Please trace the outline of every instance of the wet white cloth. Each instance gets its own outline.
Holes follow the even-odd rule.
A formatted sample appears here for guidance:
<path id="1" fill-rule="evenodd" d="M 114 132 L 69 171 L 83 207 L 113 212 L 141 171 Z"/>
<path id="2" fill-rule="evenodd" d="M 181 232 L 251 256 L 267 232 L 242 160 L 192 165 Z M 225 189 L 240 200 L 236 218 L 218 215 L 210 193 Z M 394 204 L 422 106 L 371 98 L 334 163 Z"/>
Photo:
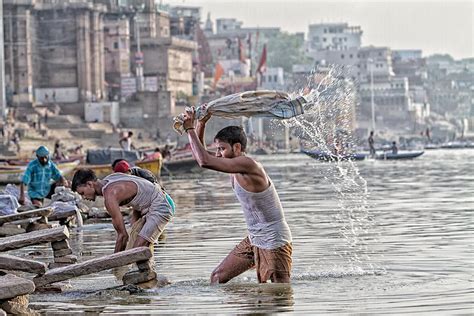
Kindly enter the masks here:
<path id="1" fill-rule="evenodd" d="M 3 194 L 8 195 L 14 196 L 16 200 L 18 200 L 20 195 L 20 191 L 19 187 L 14 184 L 7 184 L 4 190 L 3 189 Z M 29 198 L 27 190 L 24 191 L 25 199 L 24 205 L 32 205 L 30 198 Z"/>
<path id="2" fill-rule="evenodd" d="M 284 92 L 264 90 L 258 91 L 247 91 L 226 96 L 212 101 L 206 104 L 201 105 L 196 108 L 196 119 L 201 119 L 209 113 L 216 116 L 231 118 L 246 116 L 247 117 L 267 117 L 279 119 L 288 119 L 304 113 L 304 109 L 303 105 L 308 102 L 304 97 L 300 96 L 292 100 L 288 94 Z M 182 135 L 184 131 L 183 124 L 184 117 L 182 114 L 175 117 L 173 127 L 178 134 Z"/>
<path id="3" fill-rule="evenodd" d="M 73 209 L 76 213 L 77 224 L 80 228 L 82 225 L 82 217 L 80 211 L 78 207 L 81 201 L 82 201 L 82 197 L 78 193 L 74 192 L 70 189 L 63 186 L 59 186 L 55 188 L 55 193 L 51 197 L 51 204 L 47 206 L 54 208 L 53 209 L 53 215 L 59 216 L 62 213 L 66 213 L 72 211 Z"/>
<path id="4" fill-rule="evenodd" d="M 63 186 L 59 186 L 55 188 L 55 193 L 51 196 L 51 200 L 54 201 L 70 202 L 74 202 L 75 205 L 80 202 L 82 198 L 78 193 L 74 192 L 70 189 Z"/>
<path id="5" fill-rule="evenodd" d="M 16 197 L 12 195 L 5 194 L 1 194 L 3 195 L 0 195 L 0 216 L 15 214 L 17 213 L 17 210 L 19 206 L 19 204 Z"/>

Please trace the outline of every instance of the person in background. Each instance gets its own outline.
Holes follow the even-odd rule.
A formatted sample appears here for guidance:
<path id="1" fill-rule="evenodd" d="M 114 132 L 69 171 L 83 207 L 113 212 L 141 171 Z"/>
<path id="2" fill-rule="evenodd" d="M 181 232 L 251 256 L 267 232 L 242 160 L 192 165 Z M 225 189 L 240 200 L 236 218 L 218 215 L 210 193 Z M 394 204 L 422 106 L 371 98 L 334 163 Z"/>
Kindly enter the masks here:
<path id="1" fill-rule="evenodd" d="M 376 152 L 374 145 L 374 131 L 371 131 L 368 140 L 370 155 L 371 157 L 375 156 Z"/>
<path id="2" fill-rule="evenodd" d="M 398 155 L 398 147 L 396 141 L 393 141 L 392 144 L 391 148 L 392 152 L 392 154 L 396 155 L 397 153 Z"/>
<path id="3" fill-rule="evenodd" d="M 127 135 L 123 137 L 119 140 L 119 144 L 123 150 L 125 150 L 129 151 L 133 149 L 135 149 L 135 147 L 132 143 L 132 139 L 133 133 L 132 131 L 128 131 Z"/>
<path id="4" fill-rule="evenodd" d="M 63 177 L 56 165 L 49 159 L 49 150 L 44 146 L 40 146 L 35 152 L 37 158 L 29 163 L 23 175 L 20 190 L 19 203 L 23 205 L 25 201 L 24 187 L 28 186 L 28 194 L 34 206 L 41 207 L 45 198 L 50 198 L 53 193 L 56 186 L 58 185 L 67 186 L 68 184 L 67 180 Z"/>
<path id="5" fill-rule="evenodd" d="M 146 155 L 143 161 L 148 161 L 162 159 L 162 155 L 159 147 L 156 147 L 153 153 Z"/>
<path id="6" fill-rule="evenodd" d="M 61 160 L 67 158 L 64 153 L 62 149 L 62 145 L 59 139 L 55 143 L 54 147 L 53 158 L 55 160 Z"/>
<path id="7" fill-rule="evenodd" d="M 161 150 L 161 154 L 163 159 L 169 159 L 167 160 L 171 159 L 171 154 L 170 147 L 169 145 L 165 145 L 163 149 Z"/>
<path id="8" fill-rule="evenodd" d="M 73 149 L 74 154 L 78 155 L 82 155 L 83 153 L 83 146 L 84 145 L 80 144 Z"/>
<path id="9" fill-rule="evenodd" d="M 112 168 L 114 172 L 119 172 L 129 174 L 146 179 L 152 183 L 159 183 L 159 182 L 155 175 L 150 171 L 136 166 L 135 167 L 131 167 L 129 163 L 126 160 L 122 159 L 116 159 L 112 164 Z"/>
<path id="10" fill-rule="evenodd" d="M 21 150 L 20 141 L 21 140 L 20 136 L 20 132 L 17 130 L 15 130 L 13 134 L 13 136 L 12 141 L 16 148 L 16 153 L 19 154 Z"/>

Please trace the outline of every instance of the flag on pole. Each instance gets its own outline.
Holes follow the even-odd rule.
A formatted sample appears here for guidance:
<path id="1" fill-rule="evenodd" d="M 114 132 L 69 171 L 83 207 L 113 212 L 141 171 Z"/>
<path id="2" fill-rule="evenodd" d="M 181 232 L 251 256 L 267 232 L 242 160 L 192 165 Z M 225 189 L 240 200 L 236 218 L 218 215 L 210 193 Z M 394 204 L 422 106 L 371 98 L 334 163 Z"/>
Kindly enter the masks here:
<path id="1" fill-rule="evenodd" d="M 224 68 L 222 66 L 218 61 L 216 64 L 214 79 L 213 85 L 213 89 L 215 89 L 217 84 L 217 83 L 220 79 L 224 73 Z"/>
<path id="2" fill-rule="evenodd" d="M 266 44 L 264 44 L 262 53 L 259 64 L 257 70 L 260 74 L 264 73 L 266 71 L 267 53 Z"/>

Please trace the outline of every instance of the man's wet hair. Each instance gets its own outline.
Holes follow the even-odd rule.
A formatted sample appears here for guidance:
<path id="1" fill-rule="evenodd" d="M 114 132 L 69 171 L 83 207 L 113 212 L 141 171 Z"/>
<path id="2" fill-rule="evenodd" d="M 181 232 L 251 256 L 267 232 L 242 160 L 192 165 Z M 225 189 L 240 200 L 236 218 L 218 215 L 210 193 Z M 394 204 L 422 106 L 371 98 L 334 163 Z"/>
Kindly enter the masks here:
<path id="1" fill-rule="evenodd" d="M 120 158 L 115 160 L 114 160 L 111 166 L 112 166 L 112 169 L 115 168 L 116 164 L 121 161 L 125 160 L 126 159 Z"/>
<path id="2" fill-rule="evenodd" d="M 71 187 L 72 191 L 76 191 L 78 187 L 85 184 L 89 181 L 96 181 L 97 177 L 94 171 L 90 169 L 89 169 L 84 168 L 80 169 L 75 173 L 73 178 Z"/>
<path id="3" fill-rule="evenodd" d="M 222 129 L 218 132 L 214 138 L 214 140 L 219 140 L 228 143 L 232 146 L 237 143 L 241 143 L 241 149 L 244 153 L 245 152 L 247 143 L 247 137 L 245 132 L 241 126 L 229 126 Z"/>

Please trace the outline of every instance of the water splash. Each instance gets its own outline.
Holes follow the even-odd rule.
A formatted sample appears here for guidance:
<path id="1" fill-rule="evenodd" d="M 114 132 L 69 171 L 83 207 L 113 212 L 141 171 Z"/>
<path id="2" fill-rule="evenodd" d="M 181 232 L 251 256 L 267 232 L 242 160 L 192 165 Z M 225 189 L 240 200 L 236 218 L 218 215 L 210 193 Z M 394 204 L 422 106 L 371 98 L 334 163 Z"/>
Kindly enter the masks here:
<path id="1" fill-rule="evenodd" d="M 339 247 L 334 251 L 349 264 L 347 271 L 374 271 L 382 269 L 375 264 L 371 257 L 375 254 L 371 247 L 377 240 L 374 230 L 375 220 L 370 212 L 369 197 L 366 181 L 361 175 L 355 162 L 338 158 L 350 154 L 356 143 L 353 133 L 354 128 L 356 96 L 353 84 L 345 75 L 343 68 L 335 66 L 322 70 L 314 70 L 304 79 L 304 86 L 295 89 L 291 96 L 304 95 L 308 103 L 305 107 L 305 114 L 279 123 L 286 125 L 294 136 L 298 138 L 305 149 L 311 149 L 334 154 L 333 158 L 326 164 L 326 168 L 318 168 L 326 182 L 332 186 L 334 195 L 338 202 L 338 208 L 333 217 L 332 223 L 338 231 L 340 236 L 346 241 L 346 245 Z"/>

